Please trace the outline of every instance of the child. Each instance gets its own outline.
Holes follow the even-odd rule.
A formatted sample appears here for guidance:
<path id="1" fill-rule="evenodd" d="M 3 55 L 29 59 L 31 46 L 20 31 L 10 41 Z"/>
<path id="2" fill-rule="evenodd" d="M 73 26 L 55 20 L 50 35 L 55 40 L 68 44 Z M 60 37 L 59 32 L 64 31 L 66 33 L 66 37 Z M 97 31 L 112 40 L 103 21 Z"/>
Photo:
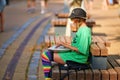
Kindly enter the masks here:
<path id="1" fill-rule="evenodd" d="M 86 22 L 86 12 L 81 8 L 77 8 L 73 9 L 73 10 L 69 17 L 72 21 L 72 22 L 78 26 L 76 26 L 78 29 L 75 36 L 72 41 L 71 44 L 72 45 L 66 44 L 68 43 L 61 42 L 57 44 L 57 47 L 62 46 L 69 48 L 72 51 L 64 52 L 56 52 L 48 50 L 44 51 L 41 56 L 42 56 L 42 60 L 43 68 L 45 76 L 45 80 L 51 80 L 51 61 L 54 61 L 61 64 L 65 64 L 67 60 L 69 60 L 80 63 L 87 63 L 87 62 L 89 55 L 90 52 L 89 51 L 91 43 L 91 29 L 87 27 Z"/>

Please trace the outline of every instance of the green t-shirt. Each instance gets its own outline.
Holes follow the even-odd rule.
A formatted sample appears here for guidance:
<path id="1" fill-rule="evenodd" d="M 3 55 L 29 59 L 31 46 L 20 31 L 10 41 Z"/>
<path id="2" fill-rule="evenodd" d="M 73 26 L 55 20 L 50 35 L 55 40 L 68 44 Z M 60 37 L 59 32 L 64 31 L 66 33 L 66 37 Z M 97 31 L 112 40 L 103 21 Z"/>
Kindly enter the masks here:
<path id="1" fill-rule="evenodd" d="M 74 61 L 80 63 L 86 63 L 88 59 L 89 55 L 89 53 L 91 42 L 91 29 L 86 26 L 81 26 L 83 27 L 80 27 L 76 33 L 76 34 L 71 43 L 71 45 L 77 48 L 78 48 L 78 49 L 80 53 L 78 53 L 74 51 L 65 52 L 59 53 L 59 54 L 63 61 L 64 59 L 65 63 L 67 59 L 68 60 Z"/>

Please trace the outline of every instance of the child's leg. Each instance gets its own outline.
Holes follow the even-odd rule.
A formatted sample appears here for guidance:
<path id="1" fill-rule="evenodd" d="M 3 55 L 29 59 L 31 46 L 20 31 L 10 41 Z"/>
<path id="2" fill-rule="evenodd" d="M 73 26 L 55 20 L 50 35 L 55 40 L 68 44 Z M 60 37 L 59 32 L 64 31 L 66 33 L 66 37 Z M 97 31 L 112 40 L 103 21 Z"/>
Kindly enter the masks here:
<path id="1" fill-rule="evenodd" d="M 51 73 L 52 75 L 51 68 L 51 61 L 53 61 L 53 52 L 51 51 L 44 51 L 41 56 L 42 56 L 42 61 L 43 67 L 45 78 L 51 78 L 52 77 Z"/>

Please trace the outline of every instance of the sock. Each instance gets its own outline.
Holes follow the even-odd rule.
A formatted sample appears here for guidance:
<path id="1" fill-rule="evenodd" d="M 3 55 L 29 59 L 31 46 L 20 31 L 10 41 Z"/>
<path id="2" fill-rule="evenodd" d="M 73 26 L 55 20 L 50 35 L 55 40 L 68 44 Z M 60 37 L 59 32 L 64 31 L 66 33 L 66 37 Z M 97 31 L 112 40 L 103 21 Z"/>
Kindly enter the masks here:
<path id="1" fill-rule="evenodd" d="M 53 62 L 53 52 L 51 51 L 44 51 L 41 56 L 42 56 L 42 59 L 43 69 L 45 77 L 46 78 L 51 78 L 52 76 L 51 63 L 52 60 Z"/>

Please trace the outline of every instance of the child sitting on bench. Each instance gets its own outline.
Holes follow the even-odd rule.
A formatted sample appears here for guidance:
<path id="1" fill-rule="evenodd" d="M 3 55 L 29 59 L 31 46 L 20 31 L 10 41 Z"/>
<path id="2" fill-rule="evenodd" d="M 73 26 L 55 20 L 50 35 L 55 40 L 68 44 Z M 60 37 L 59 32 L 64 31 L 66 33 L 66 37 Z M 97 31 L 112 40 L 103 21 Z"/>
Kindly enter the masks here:
<path id="1" fill-rule="evenodd" d="M 70 46 L 70 44 L 67 44 L 63 42 L 58 43 L 57 46 L 57 47 L 62 46 L 66 47 L 70 49 L 71 49 L 71 51 L 65 52 L 56 52 L 48 50 L 44 51 L 41 55 L 42 59 L 43 68 L 45 76 L 45 80 L 51 80 L 51 61 L 54 61 L 61 64 L 65 64 L 67 60 L 69 60 L 80 63 L 87 63 L 87 62 L 89 55 L 90 52 L 89 51 L 91 43 L 91 30 L 86 24 L 86 13 L 83 9 L 79 8 L 75 8 L 75 10 L 74 8 L 70 16 L 69 17 L 76 26 L 78 29 L 75 36 L 72 41 Z"/>

